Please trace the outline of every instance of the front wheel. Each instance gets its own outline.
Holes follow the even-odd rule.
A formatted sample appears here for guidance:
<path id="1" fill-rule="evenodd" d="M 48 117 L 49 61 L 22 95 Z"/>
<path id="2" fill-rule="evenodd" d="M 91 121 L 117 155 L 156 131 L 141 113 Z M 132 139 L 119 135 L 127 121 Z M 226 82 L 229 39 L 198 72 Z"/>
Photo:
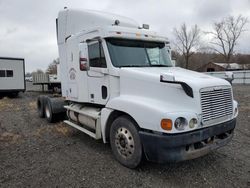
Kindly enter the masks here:
<path id="1" fill-rule="evenodd" d="M 142 147 L 137 127 L 136 123 L 127 116 L 123 116 L 119 117 L 112 123 L 110 131 L 110 142 L 112 150 L 113 153 L 116 159 L 117 160 L 123 165 L 129 168 L 136 168 L 140 163 L 142 159 Z"/>

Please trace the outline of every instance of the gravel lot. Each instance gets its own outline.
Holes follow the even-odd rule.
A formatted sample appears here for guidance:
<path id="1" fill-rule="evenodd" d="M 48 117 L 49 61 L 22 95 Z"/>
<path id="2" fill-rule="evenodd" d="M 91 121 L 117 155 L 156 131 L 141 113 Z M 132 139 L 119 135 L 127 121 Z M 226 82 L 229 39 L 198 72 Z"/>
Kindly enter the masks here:
<path id="1" fill-rule="evenodd" d="M 146 162 L 135 170 L 131 170 L 124 167 L 114 160 L 112 155 L 110 145 L 104 144 L 100 141 L 96 141 L 88 136 L 62 123 L 48 124 L 45 119 L 39 119 L 36 110 L 36 98 L 40 92 L 29 91 L 14 99 L 6 98 L 0 99 L 0 187 L 155 187 L 250 187 L 250 86 L 234 85 L 234 94 L 240 105 L 240 111 L 233 141 L 225 147 L 218 150 L 204 157 L 189 161 L 173 164 L 167 164 L 163 165 Z"/>

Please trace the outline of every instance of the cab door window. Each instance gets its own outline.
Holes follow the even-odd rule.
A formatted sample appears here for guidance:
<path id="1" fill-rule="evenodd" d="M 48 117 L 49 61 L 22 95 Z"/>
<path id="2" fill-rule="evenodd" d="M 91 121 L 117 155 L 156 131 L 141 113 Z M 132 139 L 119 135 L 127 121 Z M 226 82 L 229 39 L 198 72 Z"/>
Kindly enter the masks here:
<path id="1" fill-rule="evenodd" d="M 104 53 L 103 48 L 100 42 L 99 42 L 92 44 L 88 45 L 89 59 L 89 63 L 90 67 L 96 67 L 105 68 L 107 67 L 106 62 L 105 56 Z"/>

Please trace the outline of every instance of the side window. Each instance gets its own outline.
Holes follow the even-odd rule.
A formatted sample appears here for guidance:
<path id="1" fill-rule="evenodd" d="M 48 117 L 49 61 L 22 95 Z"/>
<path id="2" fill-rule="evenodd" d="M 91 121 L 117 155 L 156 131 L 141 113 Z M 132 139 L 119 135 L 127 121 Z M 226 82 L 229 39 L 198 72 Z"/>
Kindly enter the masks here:
<path id="1" fill-rule="evenodd" d="M 0 77 L 5 77 L 5 70 L 0 70 Z"/>
<path id="2" fill-rule="evenodd" d="M 107 67 L 106 62 L 106 61 L 103 49 L 102 45 L 100 43 L 99 47 L 100 45 L 100 62 L 103 68 L 106 68 Z"/>
<path id="3" fill-rule="evenodd" d="M 88 46 L 89 58 L 89 62 L 91 67 L 99 67 L 99 58 L 100 54 L 99 49 L 99 43 L 95 43 L 93 44 L 92 44 Z"/>
<path id="4" fill-rule="evenodd" d="M 6 70 L 6 76 L 9 77 L 13 77 L 13 70 Z"/>
<path id="5" fill-rule="evenodd" d="M 98 67 L 105 68 L 107 67 L 102 45 L 100 44 L 102 43 L 93 43 L 95 44 L 90 44 L 88 47 L 89 55 L 89 59 L 90 67 Z"/>

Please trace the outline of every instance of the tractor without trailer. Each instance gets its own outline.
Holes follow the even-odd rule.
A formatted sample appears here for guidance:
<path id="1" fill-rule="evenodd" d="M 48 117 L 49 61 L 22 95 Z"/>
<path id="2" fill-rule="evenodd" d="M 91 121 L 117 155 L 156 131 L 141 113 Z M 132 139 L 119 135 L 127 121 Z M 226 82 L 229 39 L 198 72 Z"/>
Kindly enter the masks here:
<path id="1" fill-rule="evenodd" d="M 238 104 L 233 98 L 232 86 L 228 81 L 173 66 L 171 59 L 171 51 L 168 39 L 150 31 L 148 25 L 141 26 L 136 22 L 128 18 L 96 11 L 64 9 L 60 11 L 57 20 L 57 39 L 59 52 L 62 96 L 58 97 L 40 96 L 38 100 L 39 117 L 46 117 L 50 123 L 57 117 L 65 117 L 59 114 L 67 114 L 67 118 L 64 122 L 96 139 L 102 139 L 104 143 L 110 143 L 112 151 L 116 160 L 126 167 L 133 168 L 138 167 L 144 155 L 147 160 L 158 162 L 174 162 L 196 158 L 204 155 L 226 144 L 232 139 L 238 113 Z"/>

